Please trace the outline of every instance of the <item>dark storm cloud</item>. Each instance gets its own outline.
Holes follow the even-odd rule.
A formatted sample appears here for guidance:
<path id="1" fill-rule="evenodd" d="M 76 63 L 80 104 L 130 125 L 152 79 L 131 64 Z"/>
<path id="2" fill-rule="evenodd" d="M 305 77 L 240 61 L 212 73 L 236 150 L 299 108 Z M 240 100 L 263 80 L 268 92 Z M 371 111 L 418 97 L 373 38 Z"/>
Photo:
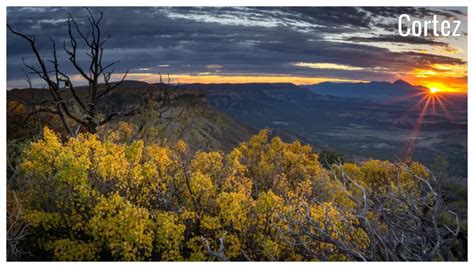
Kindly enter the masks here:
<path id="1" fill-rule="evenodd" d="M 215 8 L 203 8 L 179 9 L 180 13 L 190 16 L 195 15 L 214 14 L 214 16 L 223 17 L 235 17 L 258 20 L 259 19 L 276 19 L 280 25 L 291 25 L 297 29 L 296 21 L 310 24 L 303 27 L 307 28 L 312 28 L 325 31 L 331 31 L 342 27 L 361 28 L 368 28 L 370 25 L 370 13 L 360 8 L 352 7 L 326 7 L 322 8 L 300 7 L 261 7 L 257 8 L 241 7 L 235 8 L 229 7 L 227 8 L 219 8 L 217 13 Z M 172 11 L 177 9 L 171 9 Z"/>
<path id="2" fill-rule="evenodd" d="M 147 7 L 145 8 L 100 8 L 104 11 L 103 32 L 110 34 L 111 38 L 107 45 L 106 57 L 111 60 L 121 60 L 116 70 L 121 71 L 125 70 L 167 73 L 194 74 L 209 72 L 219 74 L 267 74 L 332 77 L 336 78 L 377 80 L 390 78 L 394 71 L 403 70 L 415 63 L 423 67 L 436 62 L 463 62 L 458 59 L 427 54 L 397 53 L 369 43 L 387 42 L 435 45 L 446 45 L 431 38 L 410 38 L 402 40 L 392 36 L 382 34 L 372 37 L 350 37 L 344 38 L 344 34 L 363 33 L 371 33 L 378 29 L 388 28 L 394 22 L 386 19 L 396 17 L 400 14 L 410 12 L 419 16 L 426 16 L 433 13 L 451 15 L 460 14 L 449 10 L 434 10 L 423 8 L 310 8 L 304 7 L 260 8 L 238 7 L 212 8 L 159 8 Z M 81 8 L 7 8 L 7 22 L 17 30 L 30 34 L 35 34 L 39 48 L 44 55 L 50 56 L 51 44 L 51 36 L 61 47 L 63 40 L 67 40 L 67 25 L 65 19 L 68 13 L 72 14 L 82 26 L 85 22 L 86 11 Z M 8 33 L 7 43 L 8 55 L 8 79 L 19 79 L 22 75 L 21 71 L 22 59 L 31 60 L 30 49 L 24 41 Z M 295 62 L 313 62 L 343 64 L 367 69 L 355 71 L 314 69 L 294 66 Z M 73 70 L 66 62 L 61 62 L 64 67 Z M 208 65 L 219 65 L 223 68 L 209 68 Z M 331 37 L 338 37 L 342 40 L 335 41 Z M 368 43 L 357 43 L 363 41 Z"/>

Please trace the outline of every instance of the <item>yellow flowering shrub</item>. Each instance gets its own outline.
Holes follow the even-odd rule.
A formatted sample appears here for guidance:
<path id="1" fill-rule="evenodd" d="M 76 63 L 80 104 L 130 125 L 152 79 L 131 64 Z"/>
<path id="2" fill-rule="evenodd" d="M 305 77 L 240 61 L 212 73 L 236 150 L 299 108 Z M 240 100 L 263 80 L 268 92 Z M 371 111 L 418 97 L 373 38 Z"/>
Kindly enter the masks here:
<path id="1" fill-rule="evenodd" d="M 125 199 L 116 193 L 107 198 L 101 198 L 94 210 L 94 217 L 90 219 L 88 226 L 93 239 L 107 249 L 115 259 L 132 260 L 143 260 L 151 256 L 153 239 L 154 235 L 153 230 L 153 225 L 147 208 L 140 208 L 135 206 Z"/>
<path id="2" fill-rule="evenodd" d="M 19 177 L 22 187 L 18 192 L 24 206 L 24 217 L 29 226 L 30 238 L 37 252 L 44 252 L 56 260 L 191 260 L 215 260 L 221 253 L 229 260 L 316 260 L 314 256 L 308 258 L 307 249 L 328 253 L 330 260 L 346 260 L 347 256 L 336 250 L 334 245 L 326 242 L 311 243 L 305 247 L 295 247 L 287 219 L 297 221 L 310 220 L 316 226 L 324 226 L 334 238 L 348 239 L 362 250 L 367 246 L 367 236 L 362 229 L 350 227 L 359 223 L 351 213 L 358 206 L 347 194 L 361 194 L 357 188 L 342 184 L 343 176 L 350 176 L 353 182 L 372 187 L 372 191 L 381 191 L 400 181 L 401 185 L 416 190 L 415 176 L 425 177 L 430 174 L 420 163 L 411 163 L 411 174 L 389 162 L 373 160 L 360 164 L 347 163 L 331 173 L 319 164 L 317 155 L 310 146 L 298 142 L 286 143 L 279 138 L 269 138 L 269 132 L 264 130 L 228 153 L 199 151 L 195 153 L 182 140 L 172 145 L 145 144 L 142 140 L 131 141 L 132 131 L 127 124 L 121 124 L 118 132 L 109 132 L 105 135 L 80 134 L 65 141 L 45 127 L 43 138 L 29 144 L 20 163 Z M 306 236 L 318 235 L 316 228 L 310 228 Z M 223 249 L 219 248 L 222 239 Z"/>
<path id="3" fill-rule="evenodd" d="M 324 176 L 325 171 L 319 164 L 317 154 L 313 153 L 310 145 L 302 145 L 298 140 L 291 143 L 284 143 L 278 136 L 269 140 L 269 132 L 265 129 L 258 134 L 251 138 L 249 142 L 243 143 L 239 146 L 231 153 L 236 161 L 245 166 L 244 172 L 244 176 L 252 179 L 253 183 L 254 197 L 256 197 L 256 192 L 271 189 L 276 193 L 283 194 L 295 187 L 297 183 L 303 180 L 316 180 Z"/>
<path id="4" fill-rule="evenodd" d="M 178 261 L 183 259 L 181 252 L 181 245 L 184 239 L 185 225 L 180 223 L 178 218 L 175 214 L 167 212 L 160 212 L 154 216 L 156 224 L 156 240 L 157 250 L 160 254 L 162 260 L 169 261 Z"/>
<path id="5" fill-rule="evenodd" d="M 82 241 L 65 239 L 58 239 L 46 244 L 46 249 L 53 251 L 54 260 L 63 261 L 92 261 L 97 259 L 97 254 L 99 250 L 98 246 L 94 243 L 87 243 Z"/>
<path id="6" fill-rule="evenodd" d="M 254 202 L 251 197 L 241 192 L 222 192 L 218 197 L 216 201 L 219 208 L 219 215 L 224 225 L 228 226 L 238 231 L 244 231 L 248 227 L 249 221 L 249 209 L 253 206 Z"/>

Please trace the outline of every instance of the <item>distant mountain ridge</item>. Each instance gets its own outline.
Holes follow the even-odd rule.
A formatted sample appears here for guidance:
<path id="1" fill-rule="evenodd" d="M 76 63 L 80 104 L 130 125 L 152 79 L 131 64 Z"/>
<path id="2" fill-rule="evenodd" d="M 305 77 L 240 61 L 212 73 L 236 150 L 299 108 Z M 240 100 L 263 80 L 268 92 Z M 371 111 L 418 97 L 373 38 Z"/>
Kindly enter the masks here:
<path id="1" fill-rule="evenodd" d="M 297 85 L 290 83 L 212 83 L 208 84 L 200 83 L 181 84 L 176 88 L 181 91 L 198 91 L 205 94 L 234 94 L 238 93 L 242 94 L 255 93 L 256 90 L 266 94 L 282 94 L 282 97 L 287 94 L 295 94 L 304 98 L 320 98 L 335 97 L 380 100 L 396 97 L 401 97 L 413 95 L 422 91 L 428 91 L 428 88 L 421 86 L 416 86 L 400 79 L 392 83 L 384 81 L 361 82 L 357 83 L 349 82 L 326 82 L 310 85 Z M 142 81 L 125 80 L 119 87 L 129 89 L 134 88 L 141 89 L 149 87 L 160 87 L 160 83 L 154 83 L 150 84 Z"/>
<path id="2" fill-rule="evenodd" d="M 317 84 L 306 86 L 306 87 L 316 94 L 333 96 L 338 97 L 342 97 L 370 99 L 385 99 L 394 97 L 398 97 L 416 94 L 422 91 L 428 91 L 428 88 L 421 86 L 415 86 L 403 80 L 398 80 L 392 83 L 388 82 L 370 82 L 366 83 L 334 82 L 324 82 Z"/>
<path id="3" fill-rule="evenodd" d="M 213 83 L 209 84 L 197 83 L 193 83 L 189 84 L 183 84 L 178 87 L 184 89 L 210 90 L 212 91 L 219 90 L 263 90 L 261 89 L 270 90 L 280 90 L 284 89 L 286 90 L 291 89 L 298 90 L 302 90 L 302 88 L 294 84 L 290 83 Z"/>

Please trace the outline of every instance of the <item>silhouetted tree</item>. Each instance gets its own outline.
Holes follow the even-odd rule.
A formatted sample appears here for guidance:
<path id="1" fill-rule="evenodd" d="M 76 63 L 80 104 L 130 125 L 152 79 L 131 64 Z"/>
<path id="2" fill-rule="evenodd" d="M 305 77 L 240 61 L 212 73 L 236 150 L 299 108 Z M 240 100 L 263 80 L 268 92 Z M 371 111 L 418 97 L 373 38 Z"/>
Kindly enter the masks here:
<path id="1" fill-rule="evenodd" d="M 87 90 L 84 95 L 76 89 L 70 75 L 61 69 L 57 54 L 56 43 L 52 38 L 53 59 L 46 60 L 40 53 L 37 45 L 35 36 L 16 31 L 10 25 L 6 25 L 10 31 L 28 42 L 35 57 L 37 66 L 24 63 L 29 72 L 37 76 L 46 83 L 52 100 L 42 107 L 34 110 L 34 113 L 47 113 L 59 116 L 66 131 L 72 136 L 76 136 L 81 127 L 91 133 L 96 133 L 99 126 L 103 125 L 114 119 L 133 115 L 140 111 L 139 107 L 134 107 L 126 111 L 114 111 L 103 115 L 99 106 L 103 98 L 107 96 L 122 83 L 128 74 L 128 69 L 118 82 L 110 82 L 114 72 L 113 66 L 117 63 L 117 60 L 105 65 L 103 60 L 105 45 L 111 36 L 102 33 L 101 24 L 103 17 L 103 11 L 98 11 L 95 15 L 91 10 L 86 9 L 88 13 L 86 21 L 87 30 L 82 29 L 74 17 L 70 13 L 67 18 L 68 32 L 68 40 L 62 44 L 69 61 L 82 78 L 88 83 Z M 88 64 L 79 64 L 79 43 L 84 44 L 87 51 Z M 66 90 L 71 91 L 66 96 Z"/>

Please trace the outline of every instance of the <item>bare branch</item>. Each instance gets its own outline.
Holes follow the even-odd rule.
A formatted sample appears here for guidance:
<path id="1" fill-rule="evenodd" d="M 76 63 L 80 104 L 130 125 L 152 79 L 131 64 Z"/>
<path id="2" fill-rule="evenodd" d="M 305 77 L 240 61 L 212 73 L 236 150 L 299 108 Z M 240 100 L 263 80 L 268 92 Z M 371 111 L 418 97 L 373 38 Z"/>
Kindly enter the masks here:
<path id="1" fill-rule="evenodd" d="M 216 259 L 220 261 L 226 261 L 230 260 L 225 256 L 225 250 L 224 239 L 227 233 L 228 232 L 224 232 L 222 236 L 219 239 L 219 249 L 216 251 L 212 250 L 210 247 L 208 240 L 202 236 L 201 235 L 201 240 L 203 243 L 208 253 L 211 257 Z"/>

